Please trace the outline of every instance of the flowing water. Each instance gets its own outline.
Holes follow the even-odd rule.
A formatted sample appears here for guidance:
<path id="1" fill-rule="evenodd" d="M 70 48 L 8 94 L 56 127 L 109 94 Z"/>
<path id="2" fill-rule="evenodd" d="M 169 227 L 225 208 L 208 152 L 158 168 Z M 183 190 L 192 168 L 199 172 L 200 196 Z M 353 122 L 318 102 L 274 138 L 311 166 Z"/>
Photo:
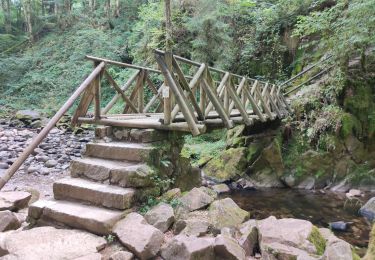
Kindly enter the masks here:
<path id="1" fill-rule="evenodd" d="M 303 191 L 287 189 L 268 189 L 266 190 L 255 190 L 235 191 L 222 197 L 231 197 L 241 208 L 248 210 L 251 214 L 251 218 L 259 219 L 263 219 L 272 215 L 278 218 L 295 218 L 308 220 L 319 227 L 329 227 L 329 223 L 337 221 L 352 222 L 349 229 L 346 232 L 334 231 L 337 236 L 355 246 L 362 248 L 367 247 L 371 227 L 369 222 L 359 215 L 358 210 L 372 195 L 367 193 L 366 196 L 350 201 L 345 198 L 345 194 L 334 193 L 325 191 L 324 193 L 317 191 Z"/>

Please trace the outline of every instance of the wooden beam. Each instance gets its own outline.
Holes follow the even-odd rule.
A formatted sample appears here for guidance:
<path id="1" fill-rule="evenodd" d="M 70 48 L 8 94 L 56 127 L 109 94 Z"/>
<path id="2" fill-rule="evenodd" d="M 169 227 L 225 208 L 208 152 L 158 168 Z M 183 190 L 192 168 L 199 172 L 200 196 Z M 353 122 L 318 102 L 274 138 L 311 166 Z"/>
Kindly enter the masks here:
<path id="1" fill-rule="evenodd" d="M 266 120 L 259 108 L 254 99 L 250 93 L 250 92 L 246 87 L 243 89 L 245 96 L 246 94 L 247 98 L 249 101 L 253 110 L 262 122 L 265 122 Z"/>
<path id="2" fill-rule="evenodd" d="M 224 87 L 226 83 L 229 78 L 230 74 L 229 72 L 226 72 L 219 85 L 216 92 L 218 93 L 220 99 L 223 94 Z M 205 111 L 205 116 L 207 116 L 210 111 L 211 111 L 214 106 L 213 107 L 212 101 L 210 101 L 207 106 L 207 107 Z M 210 77 L 209 71 L 207 69 L 207 78 Z M 207 81 L 206 82 L 207 84 Z"/>
<path id="3" fill-rule="evenodd" d="M 85 90 L 82 96 L 78 106 L 73 116 L 71 121 L 71 125 L 74 127 L 75 126 L 78 124 L 78 121 L 77 121 L 79 117 L 85 116 L 93 99 L 94 99 L 95 92 L 94 87 L 95 87 L 93 83 L 91 81 L 90 83 Z"/>
<path id="4" fill-rule="evenodd" d="M 259 100 L 260 100 L 260 104 L 262 105 L 263 109 L 267 115 L 268 115 L 270 119 L 273 119 L 273 116 L 270 109 L 266 103 L 261 93 L 260 92 L 259 88 L 257 86 L 256 84 L 255 91 L 257 95 Z"/>
<path id="5" fill-rule="evenodd" d="M 122 98 L 126 104 L 128 104 L 134 112 L 139 113 L 138 109 L 135 106 L 131 101 L 125 94 L 124 92 L 118 85 L 108 72 L 109 71 L 105 70 L 104 73 L 105 76 L 111 85 L 112 85 Z M 103 114 L 106 114 L 106 112 L 104 109 Z"/>
<path id="6" fill-rule="evenodd" d="M 228 81 L 227 86 L 228 95 L 231 96 L 232 99 L 235 105 L 240 112 L 242 117 L 243 122 L 247 125 L 251 125 L 252 123 L 252 122 L 249 118 L 245 108 L 242 104 L 240 99 L 237 95 L 234 89 L 233 90 L 233 85 L 231 80 Z"/>
<path id="7" fill-rule="evenodd" d="M 163 99 L 160 97 L 164 87 L 164 82 L 161 87 L 158 90 L 156 95 L 154 95 L 147 105 L 145 107 L 144 112 L 147 113 L 151 107 L 156 101 L 158 99 L 160 100 L 160 104 L 163 104 Z"/>
<path id="8" fill-rule="evenodd" d="M 178 83 L 174 81 L 173 77 L 170 71 L 169 71 L 165 62 L 159 55 L 155 55 L 156 61 L 157 61 L 164 76 L 168 84 L 172 90 L 175 96 L 177 102 L 193 135 L 195 136 L 200 134 L 200 132 L 194 119 L 195 116 L 191 113 L 190 109 L 189 109 L 182 91 L 180 87 L 177 85 Z"/>
<path id="9" fill-rule="evenodd" d="M 99 73 L 93 82 L 94 88 L 94 93 L 95 107 L 94 111 L 95 117 L 95 119 L 100 119 L 101 111 L 100 98 L 101 100 L 101 79 L 102 73 L 103 72 Z"/>
<path id="10" fill-rule="evenodd" d="M 146 75 L 145 70 L 142 70 L 141 73 L 141 75 L 139 76 L 136 84 L 140 86 L 137 86 L 138 90 L 137 99 L 138 97 L 138 103 L 137 101 L 138 106 L 138 110 L 139 112 L 143 112 L 144 106 L 144 87 L 145 77 Z"/>

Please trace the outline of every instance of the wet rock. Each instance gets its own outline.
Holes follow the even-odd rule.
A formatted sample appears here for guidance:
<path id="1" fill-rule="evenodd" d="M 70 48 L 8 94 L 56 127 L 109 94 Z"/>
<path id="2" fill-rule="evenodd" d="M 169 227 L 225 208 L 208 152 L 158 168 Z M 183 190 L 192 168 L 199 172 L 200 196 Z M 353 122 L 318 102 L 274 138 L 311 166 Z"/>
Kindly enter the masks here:
<path id="1" fill-rule="evenodd" d="M 158 229 L 163 232 L 166 232 L 173 223 L 175 218 L 174 217 L 174 211 L 172 207 L 168 204 L 164 203 L 160 203 L 145 214 L 145 218 L 147 222 L 151 225 L 152 225 Z"/>
<path id="2" fill-rule="evenodd" d="M 215 201 L 210 205 L 209 210 L 209 214 L 210 220 L 214 227 L 219 230 L 224 227 L 230 227 L 235 226 L 242 223 L 250 217 L 250 213 L 240 208 L 233 200 L 229 198 L 219 200 Z"/>
<path id="3" fill-rule="evenodd" d="M 346 231 L 348 228 L 348 223 L 342 222 L 344 221 L 339 221 L 330 223 L 329 224 L 331 228 L 331 229 L 341 231 Z"/>
<path id="4" fill-rule="evenodd" d="M 15 214 L 10 211 L 6 210 L 7 211 L 0 211 L 0 232 L 4 232 L 10 230 L 18 229 L 21 225 L 20 221 L 18 219 Z"/>
<path id="5" fill-rule="evenodd" d="M 256 220 L 250 220 L 244 223 L 239 227 L 240 235 L 238 239 L 239 244 L 243 247 L 247 256 L 253 256 L 256 248 L 258 244 L 258 233 L 257 224 Z"/>
<path id="6" fill-rule="evenodd" d="M 0 211 L 6 210 L 10 210 L 13 211 L 25 208 L 28 204 L 31 198 L 31 194 L 27 192 L 19 191 L 11 191 L 7 192 L 0 192 Z"/>
<path id="7" fill-rule="evenodd" d="M 109 260 L 130 260 L 134 259 L 134 255 L 132 253 L 125 251 L 119 251 L 117 252 L 116 252 L 110 256 Z"/>
<path id="8" fill-rule="evenodd" d="M 180 198 L 181 204 L 185 207 L 190 211 L 198 210 L 207 206 L 214 201 L 214 197 L 209 195 L 208 193 L 199 188 L 194 188 L 186 194 Z"/>
<path id="9" fill-rule="evenodd" d="M 106 245 L 105 239 L 86 232 L 75 230 L 58 229 L 51 227 L 38 227 L 29 230 L 21 231 L 8 232 L 0 234 L 0 256 L 4 256 L 3 259 L 17 259 L 21 260 L 28 259 L 41 259 L 41 255 L 45 259 L 74 259 L 80 257 L 82 257 L 96 253 Z"/>
<path id="10" fill-rule="evenodd" d="M 245 250 L 240 246 L 236 240 L 230 237 L 222 235 L 218 235 L 215 239 L 214 249 L 215 255 L 215 259 L 232 260 L 245 260 L 246 258 L 245 254 Z"/>
<path id="11" fill-rule="evenodd" d="M 213 247 L 214 243 L 214 238 L 202 238 L 190 237 L 183 235 L 176 236 L 163 246 L 161 250 L 161 256 L 166 260 L 193 260 L 200 259 L 211 260 L 215 259 L 214 251 Z"/>
<path id="12" fill-rule="evenodd" d="M 164 234 L 159 230 L 151 225 L 148 224 L 144 218 L 140 215 L 136 213 L 129 213 L 125 219 L 121 220 L 114 226 L 113 231 L 117 236 L 123 245 L 127 247 L 134 254 L 141 259 L 148 259 L 154 257 L 159 251 L 162 243 L 164 239 Z"/>
<path id="13" fill-rule="evenodd" d="M 374 221 L 375 219 L 375 197 L 372 197 L 365 205 L 360 208 L 360 214 L 365 217 L 370 221 Z"/>
<path id="14" fill-rule="evenodd" d="M 231 181 L 229 180 L 237 179 L 244 175 L 247 165 L 247 161 L 246 157 L 247 149 L 243 147 L 239 148 L 231 148 L 222 152 L 218 158 L 211 159 L 204 167 L 203 170 L 205 174 L 214 180 L 218 182 Z"/>
<path id="15" fill-rule="evenodd" d="M 230 187 L 229 189 L 228 185 L 224 184 L 219 184 L 212 186 L 212 189 L 219 194 L 226 193 L 230 192 Z"/>

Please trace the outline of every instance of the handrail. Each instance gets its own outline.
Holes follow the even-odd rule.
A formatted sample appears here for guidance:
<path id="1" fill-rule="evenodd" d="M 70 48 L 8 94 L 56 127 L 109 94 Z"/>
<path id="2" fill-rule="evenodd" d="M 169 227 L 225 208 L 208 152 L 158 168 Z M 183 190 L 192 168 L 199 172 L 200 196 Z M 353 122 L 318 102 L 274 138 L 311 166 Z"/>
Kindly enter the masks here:
<path id="1" fill-rule="evenodd" d="M 0 176 L 0 191 L 4 186 L 15 173 L 21 166 L 31 153 L 33 152 L 49 133 L 56 124 L 69 109 L 73 105 L 75 101 L 86 89 L 91 83 L 95 77 L 99 75 L 105 66 L 105 62 L 102 61 L 91 73 L 79 87 L 75 91 L 71 96 L 65 103 L 51 119 L 48 123 L 36 137 L 32 141 L 29 145 L 22 153 L 6 172 L 3 176 Z"/>
<path id="2" fill-rule="evenodd" d="M 318 65 L 330 59 L 333 55 L 329 55 L 328 57 L 324 58 L 325 59 L 319 61 L 303 71 L 299 73 L 293 77 L 284 82 L 279 85 L 279 89 L 285 85 L 286 85 L 293 81 L 297 78 L 303 75 Z"/>

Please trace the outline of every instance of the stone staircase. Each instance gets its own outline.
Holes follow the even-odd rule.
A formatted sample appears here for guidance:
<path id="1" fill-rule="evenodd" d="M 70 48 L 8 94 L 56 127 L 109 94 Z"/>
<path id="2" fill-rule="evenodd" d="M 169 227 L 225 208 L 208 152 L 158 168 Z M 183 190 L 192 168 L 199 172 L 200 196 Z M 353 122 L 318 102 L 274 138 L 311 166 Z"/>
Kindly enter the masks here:
<path id="1" fill-rule="evenodd" d="M 103 131 L 109 133 L 108 128 L 98 128 L 96 132 L 97 139 L 93 142 L 87 144 L 84 156 L 71 162 L 70 171 L 71 176 L 57 181 L 53 185 L 54 199 L 37 201 L 30 206 L 28 215 L 29 221 L 41 225 L 48 225 L 67 226 L 85 230 L 100 235 L 109 235 L 115 223 L 122 218 L 125 210 L 130 208 L 149 194 L 158 195 L 158 189 L 154 186 L 149 176 L 154 172 L 147 164 L 152 156 L 157 155 L 157 149 L 153 146 L 152 142 L 160 140 L 160 135 L 154 130 L 132 130 L 133 134 L 129 133 L 125 138 L 121 138 L 114 141 L 109 139 L 108 134 L 103 135 Z"/>

